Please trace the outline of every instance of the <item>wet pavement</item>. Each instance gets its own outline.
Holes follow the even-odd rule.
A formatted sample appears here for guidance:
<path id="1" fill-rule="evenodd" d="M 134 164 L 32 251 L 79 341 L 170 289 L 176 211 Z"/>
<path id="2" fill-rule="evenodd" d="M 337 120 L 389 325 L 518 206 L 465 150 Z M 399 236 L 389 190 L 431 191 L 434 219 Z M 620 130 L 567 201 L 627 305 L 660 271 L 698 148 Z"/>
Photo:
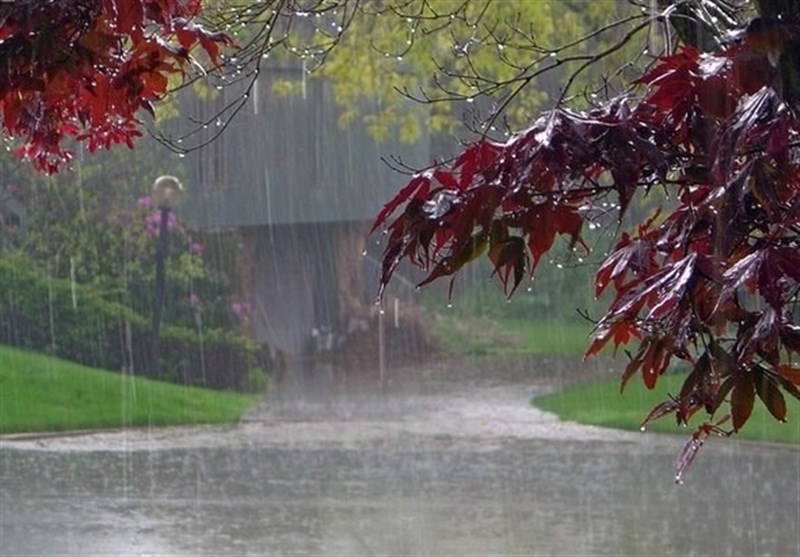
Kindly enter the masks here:
<path id="1" fill-rule="evenodd" d="M 539 373 L 524 361 L 498 367 L 484 359 L 396 370 L 390 373 L 346 372 L 333 366 L 307 366 L 289 373 L 266 402 L 234 426 L 132 430 L 65 436 L 0 439 L 0 555 L 27 555 L 800 555 L 800 449 L 712 439 L 682 485 L 674 485 L 672 463 L 684 439 L 567 424 L 529 405 L 530 396 L 564 382 L 559 365 L 538 365 Z"/>

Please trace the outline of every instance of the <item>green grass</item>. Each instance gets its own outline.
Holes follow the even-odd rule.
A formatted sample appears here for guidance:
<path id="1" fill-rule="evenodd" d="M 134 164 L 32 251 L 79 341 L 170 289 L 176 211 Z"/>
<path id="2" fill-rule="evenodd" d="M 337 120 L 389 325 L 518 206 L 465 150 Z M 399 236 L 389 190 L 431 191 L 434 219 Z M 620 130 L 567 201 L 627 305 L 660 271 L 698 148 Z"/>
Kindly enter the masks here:
<path id="1" fill-rule="evenodd" d="M 439 314 L 431 317 L 434 334 L 444 341 L 445 345 L 453 351 L 462 355 L 582 355 L 590 345 L 591 323 L 566 320 L 559 322 L 504 318 L 496 320 L 484 317 L 472 317 L 461 314 Z"/>
<path id="2" fill-rule="evenodd" d="M 621 395 L 619 391 L 620 383 L 618 377 L 568 388 L 560 392 L 535 398 L 533 405 L 556 414 L 562 419 L 587 424 L 630 430 L 638 429 L 643 419 L 655 405 L 665 400 L 668 393 L 677 394 L 680 390 L 685 374 L 669 374 L 660 379 L 656 389 L 649 391 L 635 376 Z M 787 423 L 779 423 L 770 415 L 758 399 L 753 414 L 737 437 L 745 439 L 800 444 L 800 401 L 787 395 Z M 692 430 L 676 426 L 674 416 L 670 415 L 647 425 L 648 431 L 685 434 Z M 698 413 L 695 417 L 697 423 L 701 423 L 703 417 Z M 730 421 L 725 426 L 730 427 Z"/>
<path id="3" fill-rule="evenodd" d="M 0 346 L 0 433 L 47 431 L 121 427 L 126 426 L 155 426 L 209 423 L 226 423 L 234 421 L 257 402 L 257 397 L 242 394 L 175 385 L 91 368 L 70 362 L 5 346 Z"/>

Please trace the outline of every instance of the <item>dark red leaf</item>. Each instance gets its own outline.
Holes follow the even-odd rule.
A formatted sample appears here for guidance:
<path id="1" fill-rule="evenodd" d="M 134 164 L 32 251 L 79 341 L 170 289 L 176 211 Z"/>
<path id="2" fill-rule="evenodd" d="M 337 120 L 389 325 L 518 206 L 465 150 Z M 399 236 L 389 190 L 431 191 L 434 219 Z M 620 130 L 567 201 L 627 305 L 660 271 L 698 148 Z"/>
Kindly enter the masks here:
<path id="1" fill-rule="evenodd" d="M 783 377 L 787 380 L 796 385 L 800 385 L 800 368 L 787 364 L 785 365 L 779 365 L 775 366 L 776 371 Z"/>
<path id="2" fill-rule="evenodd" d="M 785 421 L 787 409 L 785 400 L 778 387 L 763 369 L 757 367 L 753 370 L 759 370 L 755 378 L 755 385 L 756 391 L 759 397 L 776 420 L 783 422 Z"/>
<path id="3" fill-rule="evenodd" d="M 666 371 L 670 361 L 672 340 L 670 339 L 660 339 L 650 344 L 642 362 L 641 372 L 644 383 L 648 389 L 653 390 L 657 383 L 658 377 Z"/>
<path id="4" fill-rule="evenodd" d="M 525 275 L 528 264 L 528 258 L 526 253 L 524 240 L 519 237 L 512 236 L 502 240 L 493 242 L 489 252 L 489 258 L 494 265 L 494 269 L 493 274 L 498 274 L 504 287 L 504 291 L 509 298 L 512 295 L 519 285 Z M 508 290 L 508 283 L 512 271 L 514 279 L 512 287 Z"/>
<path id="5" fill-rule="evenodd" d="M 427 175 L 423 174 L 417 176 L 407 185 L 399 191 L 397 195 L 383 207 L 373 224 L 370 233 L 374 232 L 378 227 L 385 223 L 387 218 L 395 211 L 397 207 L 415 197 L 425 197 L 428 193 L 430 186 L 430 179 Z"/>
<path id="6" fill-rule="evenodd" d="M 438 263 L 427 277 L 416 286 L 421 287 L 426 285 L 440 277 L 452 275 L 462 268 L 466 264 L 480 256 L 486 249 L 488 242 L 488 233 L 482 232 L 471 237 L 467 243 L 456 251 L 445 257 Z"/>
<path id="7" fill-rule="evenodd" d="M 675 464 L 676 473 L 675 478 L 675 483 L 681 483 L 684 475 L 693 462 L 709 434 L 709 430 L 703 427 L 704 424 L 697 429 L 684 446 L 677 457 Z"/>
<path id="8" fill-rule="evenodd" d="M 752 373 L 747 371 L 739 371 L 735 378 L 733 389 L 731 395 L 731 410 L 734 430 L 738 432 L 745 424 L 748 420 L 753 410 L 755 397 L 755 390 Z"/>
<path id="9" fill-rule="evenodd" d="M 584 356 L 587 357 L 597 353 L 606 345 L 609 340 L 613 340 L 615 355 L 619 346 L 627 344 L 634 338 L 641 339 L 641 334 L 636 323 L 625 320 L 602 324 L 594 332 L 594 340 Z"/>
<path id="10" fill-rule="evenodd" d="M 434 179 L 436 179 L 443 187 L 451 189 L 456 190 L 460 189 L 459 184 L 455 177 L 450 173 L 441 169 L 435 169 L 433 175 Z"/>
<path id="11" fill-rule="evenodd" d="M 640 429 L 644 429 L 650 422 L 675 412 L 680 406 L 678 402 L 674 400 L 668 400 L 659 404 L 650 411 L 640 425 Z"/>

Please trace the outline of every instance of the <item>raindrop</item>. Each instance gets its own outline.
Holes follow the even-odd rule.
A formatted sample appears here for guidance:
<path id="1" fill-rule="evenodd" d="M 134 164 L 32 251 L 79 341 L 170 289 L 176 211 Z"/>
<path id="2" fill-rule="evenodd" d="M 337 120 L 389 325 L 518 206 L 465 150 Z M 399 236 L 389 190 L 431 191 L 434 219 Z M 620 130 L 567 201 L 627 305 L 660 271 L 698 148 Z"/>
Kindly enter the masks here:
<path id="1" fill-rule="evenodd" d="M 642 432 L 646 432 L 646 426 L 642 425 L 643 426 L 640 426 L 639 430 Z"/>
<path id="2" fill-rule="evenodd" d="M 558 54 L 554 51 L 549 54 L 549 55 L 551 58 L 555 58 L 557 55 Z"/>
<path id="3" fill-rule="evenodd" d="M 362 256 L 366 256 L 367 254 L 367 250 L 366 248 L 362 250 L 361 254 Z"/>
<path id="4" fill-rule="evenodd" d="M 467 103 L 473 103 L 474 101 L 474 97 L 467 97 L 466 100 Z"/>

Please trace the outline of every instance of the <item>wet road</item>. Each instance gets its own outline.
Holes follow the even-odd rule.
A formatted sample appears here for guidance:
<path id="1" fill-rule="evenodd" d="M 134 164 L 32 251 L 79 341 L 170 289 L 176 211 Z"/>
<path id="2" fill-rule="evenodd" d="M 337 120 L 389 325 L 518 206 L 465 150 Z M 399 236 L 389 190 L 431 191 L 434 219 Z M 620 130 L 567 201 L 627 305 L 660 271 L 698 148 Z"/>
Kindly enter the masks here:
<path id="1" fill-rule="evenodd" d="M 263 405 L 237 426 L 124 431 L 89 435 L 0 441 L 0 555 L 23 555 L 800 555 L 800 449 L 711 440 L 682 486 L 673 484 L 672 463 L 682 439 L 646 434 L 617 432 L 562 423 L 527 404 L 531 395 L 559 381 L 558 372 L 532 373 L 527 362 L 499 370 L 477 360 L 420 369 L 408 368 L 382 378 L 373 373 L 350 373 L 324 366 L 291 375 Z"/>

